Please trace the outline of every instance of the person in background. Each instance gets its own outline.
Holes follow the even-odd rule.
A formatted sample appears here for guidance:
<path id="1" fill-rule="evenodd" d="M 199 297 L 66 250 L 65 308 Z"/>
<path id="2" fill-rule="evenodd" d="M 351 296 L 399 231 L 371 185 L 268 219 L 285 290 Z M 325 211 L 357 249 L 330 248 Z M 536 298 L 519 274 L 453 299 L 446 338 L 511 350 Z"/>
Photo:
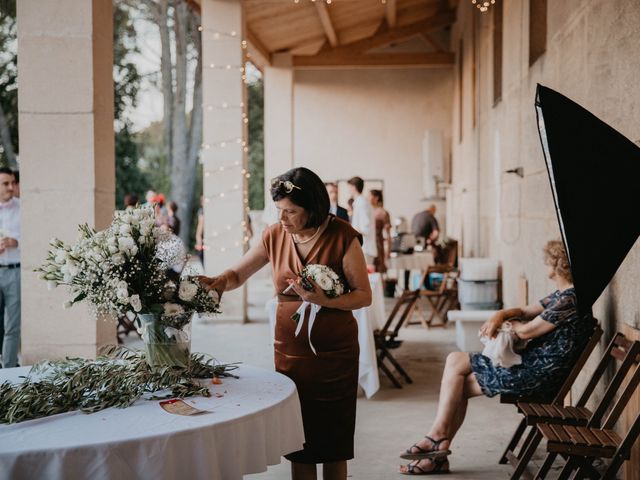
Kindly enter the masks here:
<path id="1" fill-rule="evenodd" d="M 387 269 L 385 260 L 390 257 L 391 249 L 391 220 L 388 211 L 383 208 L 383 194 L 381 190 L 372 189 L 369 194 L 369 200 L 374 210 L 375 228 L 377 255 L 374 261 L 375 271 L 381 273 L 386 273 Z"/>
<path id="2" fill-rule="evenodd" d="M 166 223 L 167 215 L 167 210 L 165 206 L 165 198 L 164 194 L 160 193 L 153 197 L 151 202 L 154 206 L 155 216 L 155 223 L 157 227 L 161 227 L 162 225 Z"/>
<path id="3" fill-rule="evenodd" d="M 150 189 L 146 192 L 145 197 L 146 204 L 153 204 L 156 197 L 158 195 L 156 191 Z"/>
<path id="4" fill-rule="evenodd" d="M 336 183 L 332 182 L 325 182 L 330 201 L 330 208 L 329 212 L 339 218 L 349 223 L 349 215 L 347 210 L 338 204 L 338 188 Z"/>
<path id="5" fill-rule="evenodd" d="M 368 265 L 373 265 L 377 255 L 377 251 L 375 233 L 375 222 L 373 209 L 369 203 L 362 194 L 364 187 L 364 182 L 362 178 L 356 176 L 351 178 L 348 182 L 350 186 L 352 197 L 354 198 L 351 222 L 352 226 L 363 236 L 363 249 L 365 256 Z"/>
<path id="6" fill-rule="evenodd" d="M 138 205 L 138 200 L 139 202 L 138 196 L 134 193 L 129 193 L 124 196 L 123 202 L 126 211 L 127 210 L 134 208 Z"/>
<path id="7" fill-rule="evenodd" d="M 353 215 L 353 206 L 354 200 L 351 196 L 347 201 L 347 210 L 349 221 L 350 223 Z"/>
<path id="8" fill-rule="evenodd" d="M 14 172 L 7 168 L 0 168 L 0 292 L 5 306 L 4 311 L 2 356 L 2 367 L 9 368 L 17 366 L 18 352 L 20 345 L 21 321 L 20 265 L 20 200 L 14 197 L 14 185 L 15 181 Z"/>
<path id="9" fill-rule="evenodd" d="M 20 179 L 19 170 L 13 170 L 14 182 L 14 186 L 13 197 L 19 199 L 20 197 Z"/>
<path id="10" fill-rule="evenodd" d="M 170 201 L 167 205 L 166 225 L 174 235 L 179 236 L 180 232 L 180 227 L 181 223 L 180 220 L 176 214 L 178 210 L 178 204 L 174 201 Z"/>
<path id="11" fill-rule="evenodd" d="M 195 237 L 195 249 L 201 262 L 204 266 L 204 213 L 203 208 L 204 200 L 204 196 L 200 196 L 200 206 L 197 212 L 197 223 Z"/>
<path id="12" fill-rule="evenodd" d="M 433 245 L 438 238 L 440 232 L 438 223 L 435 217 L 436 210 L 436 206 L 432 204 L 429 208 L 418 213 L 413 217 L 411 225 L 413 234 L 417 237 L 423 237 L 425 240 L 425 245 Z"/>

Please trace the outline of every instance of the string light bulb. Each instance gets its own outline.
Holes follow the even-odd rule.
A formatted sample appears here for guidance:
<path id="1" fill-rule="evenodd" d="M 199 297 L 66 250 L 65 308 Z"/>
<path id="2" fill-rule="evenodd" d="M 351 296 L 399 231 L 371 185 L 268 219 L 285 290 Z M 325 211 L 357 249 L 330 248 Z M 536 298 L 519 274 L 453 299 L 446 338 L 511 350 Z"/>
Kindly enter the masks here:
<path id="1" fill-rule="evenodd" d="M 496 0 L 471 0 L 471 3 L 474 5 L 483 13 L 488 11 L 490 6 L 494 5 Z"/>

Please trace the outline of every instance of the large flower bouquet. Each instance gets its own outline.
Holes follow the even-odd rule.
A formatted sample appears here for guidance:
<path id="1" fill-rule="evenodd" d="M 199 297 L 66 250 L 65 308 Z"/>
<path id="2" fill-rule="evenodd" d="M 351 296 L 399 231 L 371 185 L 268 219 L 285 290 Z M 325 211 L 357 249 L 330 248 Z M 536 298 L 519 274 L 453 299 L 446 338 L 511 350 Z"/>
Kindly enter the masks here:
<path id="1" fill-rule="evenodd" d="M 306 290 L 311 291 L 315 288 L 312 281 L 319 286 L 327 297 L 331 298 L 335 298 L 343 294 L 345 290 L 345 286 L 340 276 L 332 269 L 326 265 L 316 264 L 308 264 L 299 274 L 301 286 Z M 298 336 L 302 328 L 305 312 L 309 306 L 311 309 L 308 322 L 308 334 L 310 347 L 315 354 L 316 350 L 311 341 L 311 331 L 317 314 L 320 310 L 321 306 L 304 301 L 295 313 L 291 317 L 297 324 L 295 335 Z"/>
<path id="2" fill-rule="evenodd" d="M 110 227 L 99 232 L 84 224 L 79 227 L 80 236 L 76 243 L 68 245 L 58 239 L 51 240 L 47 260 L 36 270 L 51 289 L 62 284 L 70 288 L 73 299 L 65 303 L 65 308 L 82 301 L 88 301 L 97 314 L 125 315 L 131 320 L 138 318 L 147 350 L 147 360 L 152 365 L 166 365 L 185 367 L 188 363 L 190 351 L 188 325 L 194 312 L 219 313 L 219 297 L 215 289 L 207 292 L 195 278 L 174 278 L 170 273 L 171 266 L 184 261 L 184 252 L 177 238 L 155 227 L 155 216 L 152 206 L 144 206 L 116 212 Z"/>

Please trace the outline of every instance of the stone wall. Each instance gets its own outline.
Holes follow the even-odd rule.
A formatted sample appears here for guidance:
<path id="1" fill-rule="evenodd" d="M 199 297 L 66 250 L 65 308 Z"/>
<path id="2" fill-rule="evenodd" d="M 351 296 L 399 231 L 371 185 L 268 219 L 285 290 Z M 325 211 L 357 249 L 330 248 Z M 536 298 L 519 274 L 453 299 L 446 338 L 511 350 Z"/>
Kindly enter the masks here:
<path id="1" fill-rule="evenodd" d="M 358 174 L 365 179 L 384 179 L 385 206 L 393 217 L 401 215 L 411 220 L 411 216 L 428 205 L 432 200 L 422 200 L 422 145 L 426 130 L 442 131 L 444 148 L 445 166 L 448 162 L 451 118 L 452 68 L 433 68 L 429 69 L 371 69 L 295 71 L 293 90 L 293 161 L 296 166 L 308 166 L 326 180 L 347 179 Z M 437 214 L 444 219 L 444 208 Z"/>
<path id="2" fill-rule="evenodd" d="M 529 0 L 512 0 L 503 2 L 502 100 L 494 104 L 493 89 L 493 13 L 482 14 L 468 2 L 459 2 L 458 19 L 452 37 L 452 49 L 459 50 L 460 43 L 464 46 L 462 90 L 458 84 L 459 72 L 455 72 L 453 123 L 453 183 L 448 210 L 451 234 L 461 238 L 464 254 L 499 258 L 503 266 L 503 295 L 506 306 L 518 302 L 518 279 L 523 276 L 529 281 L 529 301 L 535 301 L 553 289 L 552 283 L 546 279 L 541 250 L 548 239 L 560 237 L 536 126 L 534 99 L 536 84 L 541 83 L 570 97 L 634 141 L 640 140 L 640 90 L 636 87 L 640 70 L 640 4 L 633 0 L 548 2 L 546 51 L 533 65 L 529 66 Z M 637 286 L 640 279 L 640 245 L 636 244 L 608 288 L 594 307 L 594 313 L 600 320 L 609 338 L 614 330 L 622 330 L 633 338 L 640 339 L 640 299 Z M 606 237 L 615 234 L 616 225 L 609 225 L 606 218 L 594 218 L 593 237 L 584 240 L 601 242 L 606 255 Z M 627 471 L 627 478 L 639 478 L 638 445 L 633 462 Z M 615 189 L 617 185 L 604 185 L 601 192 L 593 192 L 607 202 L 607 191 Z M 640 406 L 640 398 L 633 401 L 627 419 L 634 417 Z M 524 178 L 504 172 L 515 167 L 524 168 Z M 611 208 L 630 208 L 612 203 Z"/>

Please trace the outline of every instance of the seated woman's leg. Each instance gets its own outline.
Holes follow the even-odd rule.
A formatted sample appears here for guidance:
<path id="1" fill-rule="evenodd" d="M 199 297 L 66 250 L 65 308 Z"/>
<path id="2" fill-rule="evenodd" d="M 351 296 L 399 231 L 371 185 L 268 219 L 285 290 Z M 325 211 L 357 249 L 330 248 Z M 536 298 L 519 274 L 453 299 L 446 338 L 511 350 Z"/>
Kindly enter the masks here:
<path id="1" fill-rule="evenodd" d="M 437 415 L 427 436 L 438 442 L 437 450 L 448 450 L 451 442 L 464 420 L 468 399 L 472 397 L 482 395 L 481 389 L 473 374 L 468 353 L 462 352 L 455 352 L 448 355 L 442 379 Z M 412 453 L 433 450 L 434 444 L 428 437 L 421 440 L 408 450 Z M 429 471 L 436 467 L 437 463 L 430 460 L 413 461 L 422 471 Z"/>

